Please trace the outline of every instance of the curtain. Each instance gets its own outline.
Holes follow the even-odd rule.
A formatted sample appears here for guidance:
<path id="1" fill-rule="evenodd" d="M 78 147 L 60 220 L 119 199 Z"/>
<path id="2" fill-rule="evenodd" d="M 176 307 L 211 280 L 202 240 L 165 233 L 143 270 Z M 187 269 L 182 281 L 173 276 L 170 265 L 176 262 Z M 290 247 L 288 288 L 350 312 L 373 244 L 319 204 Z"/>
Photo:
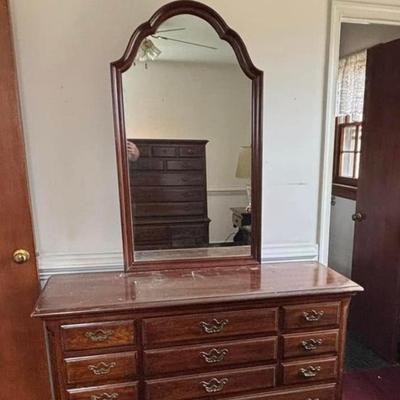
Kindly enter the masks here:
<path id="1" fill-rule="evenodd" d="M 363 117 L 363 111 L 366 75 L 367 49 L 363 51 L 340 59 L 339 65 L 336 112 L 336 116 L 342 116 L 349 115 L 353 121 L 362 121 Z"/>

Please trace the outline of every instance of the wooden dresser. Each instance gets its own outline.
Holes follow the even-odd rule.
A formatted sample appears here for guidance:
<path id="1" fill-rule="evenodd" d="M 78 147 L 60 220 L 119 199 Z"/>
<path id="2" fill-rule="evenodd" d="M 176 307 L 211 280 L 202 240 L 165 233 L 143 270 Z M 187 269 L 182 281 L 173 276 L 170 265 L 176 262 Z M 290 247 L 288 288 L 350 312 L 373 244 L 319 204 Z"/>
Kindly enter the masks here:
<path id="1" fill-rule="evenodd" d="M 143 250 L 180 248 L 208 246 L 209 242 L 209 223 L 207 207 L 206 162 L 205 148 L 208 141 L 200 140 L 164 140 L 136 139 L 130 141 L 136 144 L 140 152 L 139 160 L 130 163 L 132 202 L 135 230 L 134 229 L 135 250 Z"/>
<path id="2" fill-rule="evenodd" d="M 49 342 L 52 376 L 57 400 L 187 400 L 210 399 L 265 400 L 340 400 L 347 315 L 351 296 L 362 289 L 352 281 L 317 263 L 290 263 L 285 264 L 145 272 L 127 274 L 113 273 L 55 276 L 50 279 L 42 293 L 33 315 L 44 320 Z"/>

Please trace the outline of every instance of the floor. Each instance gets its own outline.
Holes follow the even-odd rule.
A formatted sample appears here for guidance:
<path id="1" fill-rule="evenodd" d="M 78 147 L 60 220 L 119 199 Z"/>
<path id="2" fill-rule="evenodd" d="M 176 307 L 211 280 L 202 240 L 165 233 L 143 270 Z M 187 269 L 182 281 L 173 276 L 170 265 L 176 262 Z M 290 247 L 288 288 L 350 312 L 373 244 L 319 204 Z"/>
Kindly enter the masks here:
<path id="1" fill-rule="evenodd" d="M 343 394 L 343 400 L 400 400 L 400 367 L 392 367 L 371 350 L 364 346 L 353 337 L 349 336 L 347 340 L 346 361 L 346 373 L 344 377 Z"/>

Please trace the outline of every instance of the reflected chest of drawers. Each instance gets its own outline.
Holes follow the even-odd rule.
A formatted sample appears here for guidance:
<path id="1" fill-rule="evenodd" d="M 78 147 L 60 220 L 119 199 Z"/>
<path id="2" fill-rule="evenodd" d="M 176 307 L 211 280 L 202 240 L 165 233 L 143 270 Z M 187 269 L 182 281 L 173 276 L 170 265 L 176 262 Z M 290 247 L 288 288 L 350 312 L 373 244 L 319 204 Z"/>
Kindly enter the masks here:
<path id="1" fill-rule="evenodd" d="M 52 375 L 56 400 L 180 400 L 215 399 L 262 400 L 340 400 L 347 314 L 351 295 L 362 289 L 347 279 L 316 263 L 298 263 L 250 267 L 236 267 L 211 270 L 158 272 L 126 275 L 111 273 L 63 276 L 51 278 L 38 301 L 34 316 L 43 318 L 48 336 Z"/>

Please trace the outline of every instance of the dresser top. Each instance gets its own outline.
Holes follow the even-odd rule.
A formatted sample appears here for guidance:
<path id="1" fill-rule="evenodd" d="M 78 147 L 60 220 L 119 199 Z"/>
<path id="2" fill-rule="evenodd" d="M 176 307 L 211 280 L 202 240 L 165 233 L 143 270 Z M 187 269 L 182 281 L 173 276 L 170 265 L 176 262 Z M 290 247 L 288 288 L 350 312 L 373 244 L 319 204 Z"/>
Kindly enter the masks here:
<path id="1" fill-rule="evenodd" d="M 49 317 L 112 311 L 135 310 L 194 304 L 205 304 L 220 303 L 225 301 L 266 299 L 299 296 L 347 293 L 362 291 L 361 287 L 342 275 L 316 262 L 291 262 L 293 263 L 265 264 L 254 266 L 241 266 L 217 268 L 179 269 L 172 270 L 125 273 L 114 272 L 64 275 L 53 276 L 49 279 L 38 300 L 33 316 L 38 317 Z"/>

